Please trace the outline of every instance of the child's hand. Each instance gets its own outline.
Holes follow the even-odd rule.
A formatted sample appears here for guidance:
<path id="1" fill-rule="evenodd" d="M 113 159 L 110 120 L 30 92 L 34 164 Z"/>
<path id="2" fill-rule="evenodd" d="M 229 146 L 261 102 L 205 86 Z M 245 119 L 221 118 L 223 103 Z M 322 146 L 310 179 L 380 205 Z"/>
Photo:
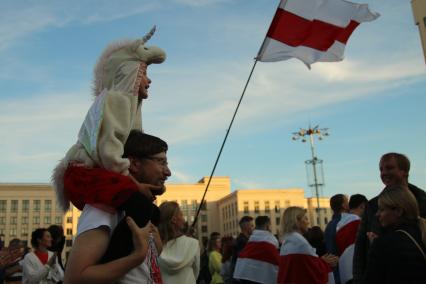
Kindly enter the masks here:
<path id="1" fill-rule="evenodd" d="M 130 175 L 130 177 L 134 182 L 137 186 L 138 190 L 150 200 L 155 200 L 155 196 L 153 195 L 160 195 L 156 193 L 158 192 L 162 192 L 160 193 L 161 195 L 164 191 L 164 187 L 162 186 L 157 186 L 149 184 L 143 183 L 138 182 L 134 177 Z"/>

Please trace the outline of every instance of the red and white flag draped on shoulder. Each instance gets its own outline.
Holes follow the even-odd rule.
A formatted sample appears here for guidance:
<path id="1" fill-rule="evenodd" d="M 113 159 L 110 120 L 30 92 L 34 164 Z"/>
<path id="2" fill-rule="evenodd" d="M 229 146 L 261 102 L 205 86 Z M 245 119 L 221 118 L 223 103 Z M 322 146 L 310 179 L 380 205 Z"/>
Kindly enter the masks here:
<path id="1" fill-rule="evenodd" d="M 303 284 L 307 283 L 314 284 L 319 284 L 334 283 L 334 279 L 332 271 L 329 265 L 317 255 L 315 250 L 301 234 L 296 232 L 294 232 L 284 235 L 284 240 L 280 252 L 280 257 L 278 277 L 277 283 L 282 284 L 290 283 L 295 284 Z"/>
<path id="2" fill-rule="evenodd" d="M 357 233 L 360 222 L 360 217 L 354 214 L 342 213 L 341 219 L 338 223 L 336 227 L 336 242 L 338 250 L 339 256 L 339 270 L 341 282 L 345 283 L 353 278 L 353 273 L 352 269 L 354 252 L 354 246 Z"/>
<path id="3" fill-rule="evenodd" d="M 326 62 L 342 60 L 345 46 L 350 36 L 354 30 L 360 23 L 375 20 L 380 14 L 370 11 L 367 4 L 359 4 L 341 0 L 282 0 L 278 8 L 259 53 L 257 60 L 265 62 L 272 62 L 289 59 L 293 57 L 300 59 L 310 68 L 310 64 L 320 61 Z"/>
<path id="4" fill-rule="evenodd" d="M 279 257 L 278 250 L 278 242 L 274 235 L 268 231 L 260 230 L 254 230 L 247 244 L 240 253 L 237 260 L 233 276 L 236 279 L 240 279 L 252 281 L 259 283 L 276 283 L 278 268 Z"/>

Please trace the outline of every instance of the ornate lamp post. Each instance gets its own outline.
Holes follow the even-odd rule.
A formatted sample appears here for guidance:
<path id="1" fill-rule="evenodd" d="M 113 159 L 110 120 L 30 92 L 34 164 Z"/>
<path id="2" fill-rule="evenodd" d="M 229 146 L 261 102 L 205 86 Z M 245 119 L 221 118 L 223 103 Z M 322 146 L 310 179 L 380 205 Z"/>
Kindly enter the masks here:
<path id="1" fill-rule="evenodd" d="M 317 201 L 317 211 L 319 219 L 319 224 L 323 224 L 323 220 L 320 215 L 321 215 L 319 197 L 319 187 L 323 185 L 323 182 L 319 182 L 317 165 L 322 166 L 322 161 L 317 158 L 315 154 L 314 141 L 314 136 L 318 136 L 318 140 L 322 140 L 324 137 L 329 135 L 328 128 L 319 128 L 319 125 L 313 127 L 309 126 L 309 128 L 305 129 L 301 128 L 298 132 L 294 132 L 293 135 L 292 140 L 297 141 L 299 140 L 304 143 L 309 139 L 312 157 L 312 159 L 305 161 L 306 165 L 312 164 L 313 174 L 314 180 L 313 184 L 309 184 L 309 186 L 315 186 L 315 193 Z M 308 182 L 309 183 L 309 179 Z"/>

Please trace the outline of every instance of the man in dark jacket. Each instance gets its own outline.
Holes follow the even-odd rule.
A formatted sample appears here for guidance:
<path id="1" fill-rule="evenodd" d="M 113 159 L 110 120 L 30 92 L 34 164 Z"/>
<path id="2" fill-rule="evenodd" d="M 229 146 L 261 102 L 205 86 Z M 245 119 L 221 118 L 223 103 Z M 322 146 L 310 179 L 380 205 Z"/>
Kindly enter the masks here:
<path id="1" fill-rule="evenodd" d="M 239 227 L 240 225 L 241 232 L 236 239 L 233 250 L 233 254 L 231 260 L 231 266 L 232 276 L 234 271 L 236 263 L 239 253 L 243 250 L 247 243 L 249 238 L 252 233 L 254 229 L 254 226 L 253 217 L 249 216 L 244 216 L 240 219 L 239 223 Z M 236 283 L 240 283 L 238 279 L 234 279 L 235 284 Z"/>
<path id="2" fill-rule="evenodd" d="M 343 194 L 337 194 L 332 196 L 330 200 L 330 206 L 333 212 L 332 220 L 327 224 L 324 234 L 325 245 L 327 253 L 335 255 L 339 255 L 336 242 L 336 229 L 337 225 L 341 218 L 341 214 L 349 211 L 348 197 Z M 335 279 L 335 283 L 340 283 L 340 279 L 338 267 L 336 266 L 333 270 L 334 277 Z"/>
<path id="3" fill-rule="evenodd" d="M 368 202 L 359 228 L 355 245 L 353 267 L 353 282 L 354 284 L 363 282 L 364 275 L 366 270 L 370 246 L 374 238 L 382 234 L 382 228 L 376 215 L 378 208 L 378 196 L 377 196 Z M 408 183 L 408 179 L 410 167 L 410 161 L 405 155 L 397 153 L 388 153 L 381 156 L 379 167 L 381 180 L 385 186 L 398 185 L 408 186 L 408 188 L 413 194 L 417 200 L 420 212 L 420 216 L 424 218 L 426 217 L 426 193 L 421 189 L 412 184 Z"/>

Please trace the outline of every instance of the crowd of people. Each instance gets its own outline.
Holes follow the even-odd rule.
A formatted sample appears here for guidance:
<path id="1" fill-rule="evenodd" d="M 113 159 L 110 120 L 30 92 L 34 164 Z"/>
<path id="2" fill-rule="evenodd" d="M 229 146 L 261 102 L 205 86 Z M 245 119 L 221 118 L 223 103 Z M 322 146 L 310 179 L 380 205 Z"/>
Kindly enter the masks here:
<path id="1" fill-rule="evenodd" d="M 3 247 L 0 252 L 0 283 L 14 284 L 18 284 L 22 283 L 26 284 L 51 283 L 63 283 L 64 267 L 62 261 L 62 253 L 65 242 L 65 238 L 62 226 L 56 225 L 52 225 L 47 228 L 38 228 L 32 232 L 31 239 L 31 243 L 32 249 L 28 248 L 23 241 L 15 238 L 10 241 L 8 247 Z"/>
<path id="2" fill-rule="evenodd" d="M 349 197 L 343 194 L 337 194 L 331 197 L 330 206 L 333 211 L 333 218 L 327 225 L 324 232 L 317 226 L 310 227 L 306 210 L 300 207 L 290 207 L 286 208 L 281 219 L 281 236 L 274 236 L 270 230 L 270 221 L 268 216 L 258 216 L 255 220 L 255 226 L 253 231 L 253 218 L 246 216 L 240 220 L 241 233 L 233 243 L 233 256 L 229 266 L 224 260 L 220 270 L 217 264 L 219 245 L 206 251 L 204 255 L 209 255 L 204 265 L 209 268 L 199 275 L 198 283 L 345 283 L 426 283 L 426 218 L 426 193 L 408 182 L 410 163 L 405 155 L 397 153 L 387 153 L 381 157 L 379 164 L 380 175 L 384 188 L 377 197 L 368 200 L 364 195 L 356 194 Z M 218 233 L 211 236 L 211 242 L 219 240 Z M 208 272 L 213 273 L 216 277 L 209 277 Z M 226 250 L 222 247 L 223 256 Z"/>
<path id="3" fill-rule="evenodd" d="M 154 203 L 155 197 L 165 191 L 164 183 L 171 174 L 167 161 L 168 144 L 163 139 L 142 132 L 141 102 L 147 98 L 151 81 L 147 75 L 149 65 L 162 63 L 167 55 L 161 48 L 144 45 L 154 33 L 153 29 L 142 39 L 114 43 L 104 51 L 95 68 L 94 102 L 90 108 L 79 133 L 77 142 L 70 149 L 53 172 L 53 185 L 60 205 L 65 211 L 72 204 L 82 211 L 72 249 L 65 265 L 61 258 L 64 241 L 62 229 L 35 229 L 31 239 L 32 250 L 24 255 L 24 250 L 12 242 L 7 249 L 0 252 L 1 277 L 21 277 L 24 284 L 36 284 L 63 283 L 67 284 L 100 283 L 138 284 L 143 283 L 163 284 L 276 283 L 426 283 L 426 221 L 426 192 L 407 182 L 411 163 L 406 156 L 396 153 L 382 155 L 379 165 L 382 180 L 385 187 L 378 196 L 370 200 L 359 194 L 351 195 L 338 194 L 329 199 L 334 215 L 323 232 L 318 226 L 311 227 L 306 210 L 300 207 L 286 207 L 281 217 L 280 236 L 275 236 L 271 231 L 271 219 L 267 216 L 243 216 L 239 223 L 241 232 L 236 239 L 213 232 L 207 242 L 202 245 L 186 230 L 184 216 L 177 202 L 167 201 L 158 206 Z"/>

